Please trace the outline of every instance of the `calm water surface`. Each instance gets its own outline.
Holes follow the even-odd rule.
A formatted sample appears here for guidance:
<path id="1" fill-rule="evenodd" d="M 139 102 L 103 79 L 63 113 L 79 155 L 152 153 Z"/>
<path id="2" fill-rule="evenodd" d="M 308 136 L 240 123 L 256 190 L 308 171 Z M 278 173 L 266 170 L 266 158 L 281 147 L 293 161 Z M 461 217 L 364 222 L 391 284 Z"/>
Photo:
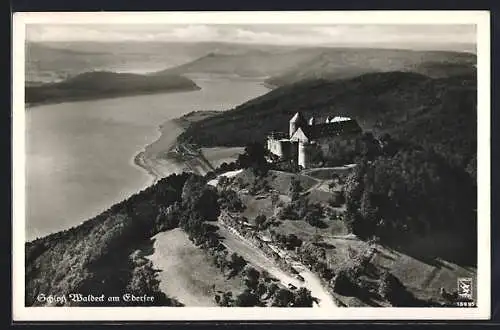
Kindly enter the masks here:
<path id="1" fill-rule="evenodd" d="M 27 184 L 26 191 L 26 239 L 29 240 L 76 225 L 89 218 L 98 214 L 113 204 L 144 188 L 151 183 L 151 179 L 144 170 L 133 165 L 133 157 L 148 144 L 159 137 L 158 127 L 165 121 L 179 117 L 193 110 L 226 110 L 269 91 L 260 80 L 240 79 L 217 77 L 198 77 L 193 79 L 202 89 L 198 91 L 166 94 L 145 95 L 101 100 L 65 103 L 39 106 L 28 109 L 26 115 L 27 144 L 26 149 Z"/>

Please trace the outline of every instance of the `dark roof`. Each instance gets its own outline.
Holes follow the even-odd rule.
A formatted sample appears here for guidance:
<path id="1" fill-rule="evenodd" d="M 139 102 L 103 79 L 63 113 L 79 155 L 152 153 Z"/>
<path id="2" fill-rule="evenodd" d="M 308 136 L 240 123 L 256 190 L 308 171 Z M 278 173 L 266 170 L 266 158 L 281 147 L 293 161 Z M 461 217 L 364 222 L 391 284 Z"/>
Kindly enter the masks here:
<path id="1" fill-rule="evenodd" d="M 355 119 L 350 119 L 352 120 L 340 121 L 331 123 L 327 123 L 317 124 L 313 126 L 306 126 L 302 127 L 304 132 L 310 140 L 314 140 L 319 138 L 342 135 L 348 133 L 358 133 L 362 132 L 361 128 Z"/>

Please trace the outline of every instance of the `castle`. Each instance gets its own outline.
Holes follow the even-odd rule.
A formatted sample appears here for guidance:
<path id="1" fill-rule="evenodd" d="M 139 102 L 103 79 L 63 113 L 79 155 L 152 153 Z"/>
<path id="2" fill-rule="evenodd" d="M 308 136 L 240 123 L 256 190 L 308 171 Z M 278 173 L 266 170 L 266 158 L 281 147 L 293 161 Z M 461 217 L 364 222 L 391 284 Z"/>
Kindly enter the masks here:
<path id="1" fill-rule="evenodd" d="M 311 159 L 314 154 L 318 152 L 326 153 L 330 147 L 329 142 L 335 139 L 347 136 L 360 134 L 362 131 L 356 120 L 347 117 L 337 116 L 333 117 L 329 116 L 321 123 L 317 123 L 316 118 L 312 117 L 307 121 L 301 113 L 297 112 L 289 121 L 289 133 L 278 133 L 274 132 L 269 135 L 267 139 L 267 149 L 273 154 L 284 160 L 291 160 L 295 162 L 303 168 L 308 168 L 311 164 Z"/>

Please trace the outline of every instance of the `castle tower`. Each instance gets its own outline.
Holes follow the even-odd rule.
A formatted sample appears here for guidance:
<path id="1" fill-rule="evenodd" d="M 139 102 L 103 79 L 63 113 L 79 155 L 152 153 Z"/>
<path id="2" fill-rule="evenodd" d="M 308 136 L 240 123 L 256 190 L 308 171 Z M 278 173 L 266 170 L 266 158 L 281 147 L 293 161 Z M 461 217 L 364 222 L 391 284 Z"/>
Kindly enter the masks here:
<path id="1" fill-rule="evenodd" d="M 298 165 L 304 167 L 302 168 L 307 168 L 309 160 L 308 153 L 308 145 L 307 143 L 299 142 L 298 147 Z"/>
<path id="2" fill-rule="evenodd" d="M 309 120 L 308 122 L 309 126 L 314 126 L 316 123 L 316 121 L 314 116 L 312 116 Z"/>
<path id="3" fill-rule="evenodd" d="M 300 112 L 298 112 L 290 119 L 289 124 L 289 137 L 292 137 L 293 133 L 295 133 L 296 130 L 303 125 L 305 125 L 306 122 L 304 118 Z"/>

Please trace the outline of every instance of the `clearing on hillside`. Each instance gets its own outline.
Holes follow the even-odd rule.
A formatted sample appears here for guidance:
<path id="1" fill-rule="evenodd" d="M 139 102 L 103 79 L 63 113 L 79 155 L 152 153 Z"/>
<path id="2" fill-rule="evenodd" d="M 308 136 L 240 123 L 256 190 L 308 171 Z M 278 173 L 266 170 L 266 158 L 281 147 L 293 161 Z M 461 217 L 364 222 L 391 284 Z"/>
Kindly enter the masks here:
<path id="1" fill-rule="evenodd" d="M 160 288 L 167 296 L 175 298 L 187 306 L 193 306 L 204 307 L 217 306 L 214 300 L 213 284 L 217 290 L 226 291 L 232 291 L 235 296 L 244 290 L 244 286 L 240 278 L 236 277 L 227 280 L 224 275 L 212 262 L 206 252 L 194 245 L 189 239 L 187 234 L 179 228 L 167 231 L 162 232 L 153 237 L 154 241 L 154 250 L 153 254 L 147 257 L 153 262 L 155 268 L 159 269 Z"/>

